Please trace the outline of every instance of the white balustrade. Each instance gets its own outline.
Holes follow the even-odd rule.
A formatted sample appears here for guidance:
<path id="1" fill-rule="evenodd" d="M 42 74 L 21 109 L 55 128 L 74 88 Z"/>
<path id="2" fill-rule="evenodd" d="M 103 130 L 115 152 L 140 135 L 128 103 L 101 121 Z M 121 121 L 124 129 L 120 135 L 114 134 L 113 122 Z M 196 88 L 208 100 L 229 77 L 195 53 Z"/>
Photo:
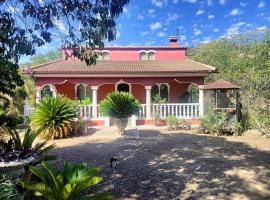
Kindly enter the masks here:
<path id="1" fill-rule="evenodd" d="M 79 114 L 81 118 L 86 119 L 90 119 L 94 117 L 92 115 L 93 111 L 92 113 L 93 108 L 91 104 L 89 105 L 79 105 L 78 108 Z"/>
<path id="2" fill-rule="evenodd" d="M 141 107 L 138 114 L 137 115 L 138 118 L 142 119 L 146 118 L 146 104 L 141 104 Z"/>
<path id="3" fill-rule="evenodd" d="M 152 104 L 151 107 L 151 114 L 153 119 L 157 115 L 161 116 L 159 117 L 163 119 L 164 119 L 170 115 L 173 115 L 180 119 L 195 119 L 199 118 L 199 103 L 185 103 L 178 104 L 169 103 L 165 104 Z M 93 117 L 93 106 L 91 105 L 79 105 L 78 108 L 78 113 L 81 118 L 86 119 L 92 119 Z M 136 116 L 137 119 L 145 119 L 146 117 L 146 104 L 141 104 L 141 108 Z M 24 116 L 29 116 L 33 111 L 35 109 L 25 104 L 24 109 Z M 100 114 L 99 109 L 99 105 L 97 105 L 98 117 L 99 118 L 106 118 Z"/>
<path id="4" fill-rule="evenodd" d="M 24 105 L 23 107 L 25 109 L 23 111 L 24 115 L 23 113 L 24 117 L 26 117 L 30 116 L 30 114 L 36 109 L 28 105 Z"/>
<path id="5" fill-rule="evenodd" d="M 158 114 L 160 115 L 160 118 L 164 119 L 170 115 L 177 116 L 175 117 L 182 119 L 194 119 L 199 118 L 199 103 L 186 103 L 176 104 L 169 103 L 165 104 L 152 104 L 152 117 L 156 117 L 154 116 Z"/>

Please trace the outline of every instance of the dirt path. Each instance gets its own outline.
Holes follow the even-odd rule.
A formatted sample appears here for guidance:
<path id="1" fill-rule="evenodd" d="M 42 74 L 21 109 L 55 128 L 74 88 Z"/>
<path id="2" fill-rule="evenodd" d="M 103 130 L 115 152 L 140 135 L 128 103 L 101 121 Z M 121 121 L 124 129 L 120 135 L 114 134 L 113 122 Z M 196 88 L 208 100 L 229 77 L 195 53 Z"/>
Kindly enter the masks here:
<path id="1" fill-rule="evenodd" d="M 140 136 L 139 140 L 128 138 L 116 138 L 110 135 L 113 130 L 99 130 L 94 134 L 75 138 L 56 141 L 57 148 L 53 152 L 58 154 L 59 158 L 76 162 L 87 162 L 93 166 L 101 166 L 104 170 L 102 175 L 105 181 L 93 190 L 109 191 L 114 193 L 118 199 L 201 199 L 206 200 L 210 199 L 247 200 L 249 199 L 256 200 L 270 199 L 270 140 L 254 134 L 249 134 L 239 137 L 214 137 L 189 133 L 176 133 L 170 134 L 166 131 L 150 130 L 139 130 Z M 113 174 L 110 165 L 110 158 L 114 156 L 118 157 L 117 172 Z M 130 131 L 130 134 L 136 134 L 136 131 Z M 59 160 L 54 163 L 59 165 Z M 101 137 L 96 137 L 99 133 Z"/>

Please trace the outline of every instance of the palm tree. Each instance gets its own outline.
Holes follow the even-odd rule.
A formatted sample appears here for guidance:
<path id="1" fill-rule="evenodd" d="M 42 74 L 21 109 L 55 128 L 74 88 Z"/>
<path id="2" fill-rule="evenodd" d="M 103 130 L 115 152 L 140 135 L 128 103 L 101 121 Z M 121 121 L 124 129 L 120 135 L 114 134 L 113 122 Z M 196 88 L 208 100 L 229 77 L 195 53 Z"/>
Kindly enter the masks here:
<path id="1" fill-rule="evenodd" d="M 95 175 L 100 174 L 101 169 L 96 167 L 94 168 L 90 168 L 85 164 L 75 164 L 67 162 L 64 163 L 63 170 L 58 174 L 55 168 L 45 162 L 42 162 L 42 169 L 37 167 L 30 167 L 31 172 L 37 176 L 40 180 L 40 182 L 34 183 L 21 183 L 25 188 L 31 191 L 34 191 L 36 196 L 42 196 L 46 199 L 51 200 L 64 200 L 93 199 L 112 199 L 112 196 L 108 194 L 92 195 L 83 195 L 82 193 L 84 190 L 101 182 L 102 178 Z"/>

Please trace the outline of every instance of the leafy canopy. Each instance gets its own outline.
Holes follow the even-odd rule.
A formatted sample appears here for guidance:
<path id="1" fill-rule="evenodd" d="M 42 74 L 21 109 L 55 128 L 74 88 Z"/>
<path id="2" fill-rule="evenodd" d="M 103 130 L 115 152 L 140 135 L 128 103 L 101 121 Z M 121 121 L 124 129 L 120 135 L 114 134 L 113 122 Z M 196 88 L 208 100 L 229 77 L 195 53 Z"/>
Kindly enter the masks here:
<path id="1" fill-rule="evenodd" d="M 84 48 L 75 48 L 81 45 L 79 44 L 86 43 L 90 48 L 103 47 L 105 40 L 111 41 L 115 39 L 116 35 L 116 25 L 115 20 L 123 12 L 123 6 L 127 4 L 129 0 L 98 0 L 94 1 L 88 0 L 71 0 L 55 1 L 51 0 L 43 1 L 34 0 L 32 1 L 10 0 L 0 0 L 0 64 L 1 68 L 0 81 L 0 92 L 11 94 L 16 85 L 22 86 L 23 82 L 18 73 L 18 64 L 19 58 L 23 55 L 34 55 L 36 48 L 44 45 L 52 41 L 57 35 L 66 46 L 76 49 L 75 54 L 83 60 L 89 65 L 94 63 L 93 55 Z"/>

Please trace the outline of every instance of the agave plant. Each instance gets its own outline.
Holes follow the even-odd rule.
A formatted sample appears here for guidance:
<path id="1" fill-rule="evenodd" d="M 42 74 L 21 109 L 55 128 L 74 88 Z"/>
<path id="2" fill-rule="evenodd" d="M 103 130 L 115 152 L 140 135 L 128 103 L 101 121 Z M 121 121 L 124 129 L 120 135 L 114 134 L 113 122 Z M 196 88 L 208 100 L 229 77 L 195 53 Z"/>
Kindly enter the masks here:
<path id="1" fill-rule="evenodd" d="M 76 121 L 75 119 L 77 115 L 76 103 L 65 96 L 59 95 L 56 97 L 49 97 L 43 98 L 37 106 L 36 111 L 31 114 L 30 119 L 30 124 L 34 129 L 38 131 L 43 138 L 48 139 L 59 139 L 67 137 L 72 133 L 73 129 L 73 125 Z"/>
<path id="2" fill-rule="evenodd" d="M 103 115 L 115 118 L 126 118 L 138 113 L 140 108 L 140 104 L 138 100 L 133 96 L 127 92 L 111 92 L 113 93 L 109 93 L 103 101 L 101 101 L 100 106 L 100 111 Z"/>
<path id="3" fill-rule="evenodd" d="M 9 134 L 12 135 L 10 139 L 6 141 L 3 139 L 0 140 L 0 161 L 6 161 L 6 162 L 18 159 L 24 159 L 31 156 L 35 156 L 38 158 L 37 161 L 38 162 L 42 160 L 52 160 L 56 158 L 54 155 L 47 155 L 47 152 L 53 148 L 54 148 L 54 145 L 47 145 L 47 141 L 42 141 L 44 142 L 36 143 L 34 146 L 34 142 L 38 134 L 32 131 L 29 128 L 25 131 L 23 139 L 21 138 L 19 134 L 15 129 L 9 130 Z"/>
<path id="4" fill-rule="evenodd" d="M 41 196 L 46 199 L 53 200 L 67 200 L 90 199 L 112 199 L 112 196 L 108 194 L 92 195 L 85 195 L 82 193 L 84 190 L 101 182 L 102 178 L 95 175 L 100 174 L 101 169 L 96 167 L 94 168 L 90 168 L 85 164 L 75 164 L 67 162 L 64 162 L 63 170 L 58 174 L 55 168 L 45 162 L 42 162 L 42 168 L 30 167 L 31 172 L 37 176 L 40 180 L 40 182 L 23 182 L 22 184 L 27 190 L 34 191 L 36 196 Z"/>

